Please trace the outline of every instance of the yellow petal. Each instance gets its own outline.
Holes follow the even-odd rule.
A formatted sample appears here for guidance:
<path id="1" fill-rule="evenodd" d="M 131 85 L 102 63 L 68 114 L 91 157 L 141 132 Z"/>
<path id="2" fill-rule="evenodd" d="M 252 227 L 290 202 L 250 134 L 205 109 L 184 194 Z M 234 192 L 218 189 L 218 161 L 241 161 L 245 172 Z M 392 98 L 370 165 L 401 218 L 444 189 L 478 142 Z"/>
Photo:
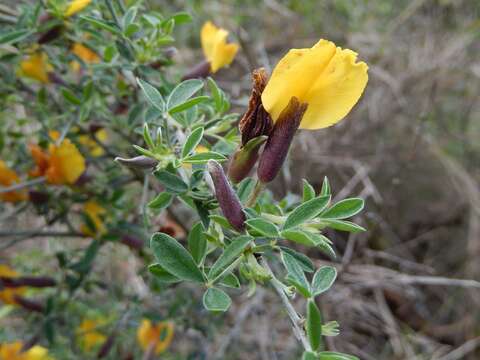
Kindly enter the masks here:
<path id="1" fill-rule="evenodd" d="M 60 146 L 58 146 L 51 144 L 49 149 L 50 153 L 50 167 L 47 172 L 47 180 L 51 183 L 56 184 L 67 183 L 71 184 L 75 183 L 85 170 L 85 160 L 74 144 L 69 139 L 65 139 Z"/>
<path id="2" fill-rule="evenodd" d="M 4 161 L 0 160 L 0 185 L 7 187 L 19 182 L 20 180 L 16 172 L 12 170 L 6 165 Z M 24 200 L 26 200 L 27 196 L 25 190 L 18 191 L 11 191 L 4 193 L 0 194 L 0 199 L 7 202 L 12 202 L 12 203 Z"/>
<path id="3" fill-rule="evenodd" d="M 69 17 L 82 10 L 92 2 L 92 0 L 74 0 L 69 3 L 69 4 L 64 14 L 66 16 L 64 17 Z"/>
<path id="4" fill-rule="evenodd" d="M 28 77 L 43 83 L 48 83 L 49 81 L 48 72 L 52 71 L 52 66 L 49 64 L 47 54 L 38 52 L 31 55 L 25 59 L 20 63 L 20 68 L 22 76 Z"/>
<path id="5" fill-rule="evenodd" d="M 94 201 L 90 200 L 84 204 L 83 211 L 89 218 L 96 228 L 94 232 L 87 224 L 83 224 L 81 228 L 82 233 L 90 236 L 94 236 L 97 234 L 103 234 L 106 232 L 106 228 L 102 218 L 106 211 L 104 208 Z"/>
<path id="6" fill-rule="evenodd" d="M 201 40 L 203 52 L 211 67 L 211 71 L 214 73 L 222 67 L 227 66 L 232 62 L 239 48 L 239 45 L 233 43 L 229 44 L 226 43 L 228 33 L 225 29 L 219 28 L 209 21 L 203 25 L 201 32 Z"/>
<path id="7" fill-rule="evenodd" d="M 52 358 L 48 356 L 48 350 L 45 348 L 41 346 L 36 345 L 34 346 L 23 353 L 22 354 L 23 357 L 20 359 L 29 360 L 48 360 L 52 359 Z"/>
<path id="8" fill-rule="evenodd" d="M 140 345 L 144 351 L 148 350 L 153 344 L 155 347 L 155 353 L 158 354 L 166 350 L 170 344 L 173 338 L 174 331 L 174 327 L 173 323 L 169 322 L 161 322 L 154 326 L 151 321 L 147 319 L 143 319 L 140 325 L 137 330 L 137 338 Z"/>
<path id="9" fill-rule="evenodd" d="M 262 95 L 262 103 L 275 122 L 281 112 L 287 105 L 291 97 L 295 96 L 303 103 L 307 103 L 308 107 L 299 128 L 308 129 L 318 129 L 333 125 L 345 117 L 361 96 L 368 80 L 367 72 L 368 68 L 364 62 L 355 63 L 357 54 L 350 50 L 344 50 L 338 47 L 334 43 L 321 39 L 312 49 L 293 49 L 278 63 Z"/>
<path id="10" fill-rule="evenodd" d="M 107 337 L 97 330 L 97 328 L 103 325 L 104 321 L 92 319 L 85 319 L 77 328 L 76 332 L 79 340 L 84 350 L 88 352 L 93 348 L 105 342 Z"/>
<path id="11" fill-rule="evenodd" d="M 15 297 L 17 295 L 22 295 L 26 291 L 26 287 L 22 287 L 10 288 L 6 287 L 0 291 L 0 301 L 1 301 L 7 304 L 16 304 Z M 18 276 L 17 272 L 8 266 L 4 264 L 0 264 L 0 277 L 10 278 L 14 278 Z"/>

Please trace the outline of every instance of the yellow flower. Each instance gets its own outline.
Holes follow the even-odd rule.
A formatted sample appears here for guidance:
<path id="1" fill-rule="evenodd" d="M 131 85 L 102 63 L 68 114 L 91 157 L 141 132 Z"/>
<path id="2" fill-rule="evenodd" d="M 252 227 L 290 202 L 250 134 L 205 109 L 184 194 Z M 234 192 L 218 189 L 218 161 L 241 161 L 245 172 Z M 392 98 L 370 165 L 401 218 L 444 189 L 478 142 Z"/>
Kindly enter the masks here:
<path id="1" fill-rule="evenodd" d="M 26 291 L 26 287 L 4 287 L 0 292 L 0 300 L 7 304 L 16 304 L 15 297 L 21 295 Z M 18 276 L 17 272 L 8 266 L 0 263 L 0 278 L 14 278 Z"/>
<path id="2" fill-rule="evenodd" d="M 229 32 L 224 29 L 218 28 L 208 20 L 203 26 L 201 30 L 201 42 L 203 51 L 206 58 L 210 65 L 212 74 L 213 73 L 217 72 L 221 67 L 228 66 L 233 60 L 239 48 L 238 44 L 233 43 L 229 44 L 225 43 Z"/>
<path id="3" fill-rule="evenodd" d="M 79 135 L 78 142 L 88 148 L 90 155 L 94 157 L 98 157 L 104 155 L 104 149 L 93 139 L 91 135 Z M 96 131 L 94 135 L 101 143 L 104 143 L 107 139 L 108 136 L 106 130 L 102 128 Z"/>
<path id="4" fill-rule="evenodd" d="M 84 319 L 77 329 L 77 335 L 82 346 L 84 350 L 88 352 L 93 348 L 99 345 L 104 343 L 106 340 L 106 336 L 96 330 L 100 326 L 104 325 L 104 321 L 91 319 Z"/>
<path id="5" fill-rule="evenodd" d="M 64 14 L 65 17 L 69 17 L 82 10 L 89 5 L 92 1 L 93 0 L 71 0 Z"/>
<path id="6" fill-rule="evenodd" d="M 172 322 L 168 322 L 166 321 L 153 325 L 151 321 L 147 319 L 143 319 L 140 325 L 137 330 L 137 338 L 143 350 L 146 351 L 152 347 L 154 347 L 155 354 L 159 354 L 163 352 L 167 349 L 171 342 L 173 338 L 174 332 L 174 326 Z"/>
<path id="7" fill-rule="evenodd" d="M 75 145 L 68 139 L 64 139 L 60 145 L 50 144 L 47 152 L 45 152 L 39 147 L 35 145 L 30 145 L 30 152 L 37 166 L 34 170 L 30 172 L 30 175 L 35 177 L 42 176 L 46 176 L 48 184 L 74 184 L 83 173 L 86 167 L 84 158 Z M 57 131 L 52 131 L 49 136 L 54 140 L 58 139 L 59 135 Z"/>
<path id="8" fill-rule="evenodd" d="M 98 234 L 100 235 L 106 233 L 106 228 L 103 221 L 102 217 L 106 214 L 106 210 L 97 203 L 91 200 L 85 203 L 83 210 L 95 227 L 95 231 L 86 224 L 82 224 L 81 228 L 81 232 L 84 234 L 92 237 Z"/>
<path id="9" fill-rule="evenodd" d="M 20 180 L 16 172 L 12 170 L 6 165 L 4 161 L 0 160 L 0 185 L 7 187 L 19 182 Z M 27 194 L 25 190 L 21 190 L 19 191 L 11 191 L 4 193 L 0 194 L 0 199 L 4 201 L 9 202 L 16 203 L 14 202 L 22 201 L 27 199 Z"/>
<path id="10" fill-rule="evenodd" d="M 53 69 L 48 60 L 48 56 L 42 52 L 36 52 L 31 55 L 25 59 L 21 61 L 20 66 L 20 71 L 23 76 L 28 77 L 43 83 L 49 83 L 49 77 L 48 75 Z"/>
<path id="11" fill-rule="evenodd" d="M 99 63 L 100 62 L 100 58 L 94 51 L 80 43 L 75 43 L 72 48 L 71 52 L 86 63 L 89 64 Z M 73 61 L 69 64 L 74 72 L 78 72 L 80 70 L 81 66 L 79 62 L 77 61 Z"/>
<path id="12" fill-rule="evenodd" d="M 339 48 L 332 42 L 322 39 L 310 49 L 291 49 L 279 62 L 275 68 L 262 95 L 262 102 L 264 107 L 271 116 L 274 122 L 278 120 L 279 115 L 286 107 L 292 97 L 296 97 L 300 103 L 307 103 L 308 107 L 301 121 L 300 128 L 307 129 L 318 129 L 330 126 L 338 122 L 346 116 L 359 99 L 365 88 L 368 80 L 367 70 L 368 66 L 363 62 L 356 62 L 357 54 L 351 50 Z"/>
<path id="13" fill-rule="evenodd" d="M 36 345 L 32 347 L 25 351 L 22 351 L 23 343 L 19 341 L 10 343 L 0 344 L 0 360 L 54 360 L 48 355 L 48 351 L 46 348 Z"/>

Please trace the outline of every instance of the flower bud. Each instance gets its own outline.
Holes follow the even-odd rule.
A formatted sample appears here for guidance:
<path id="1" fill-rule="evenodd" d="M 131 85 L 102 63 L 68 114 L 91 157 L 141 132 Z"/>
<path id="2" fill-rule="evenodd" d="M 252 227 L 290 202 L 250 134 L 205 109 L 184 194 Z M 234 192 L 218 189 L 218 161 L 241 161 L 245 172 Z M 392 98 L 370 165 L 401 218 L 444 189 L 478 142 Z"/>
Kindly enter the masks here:
<path id="1" fill-rule="evenodd" d="M 260 158 L 257 174 L 261 182 L 267 183 L 273 180 L 277 175 L 281 168 L 288 153 L 290 145 L 303 117 L 308 105 L 304 103 L 300 103 L 296 97 L 292 97 L 287 106 L 281 113 L 272 130 Z"/>
<path id="2" fill-rule="evenodd" d="M 134 249 L 139 250 L 143 248 L 144 244 L 144 243 L 140 238 L 130 235 L 127 234 L 122 236 L 120 242 L 129 247 L 132 249 Z"/>
<path id="3" fill-rule="evenodd" d="M 14 296 L 15 303 L 27 310 L 34 312 L 40 312 L 40 313 L 44 312 L 44 306 L 42 303 L 32 300 L 27 299 L 21 296 L 16 295 L 18 296 Z"/>
<path id="4" fill-rule="evenodd" d="M 232 156 L 230 162 L 228 172 L 229 179 L 234 183 L 238 183 L 246 177 L 247 177 L 249 173 L 255 164 L 258 158 L 258 151 L 261 146 L 266 140 L 268 136 L 260 136 L 250 140 L 245 146 L 238 148 Z"/>
<path id="5" fill-rule="evenodd" d="M 47 203 L 48 203 L 50 195 L 49 197 L 49 194 L 47 192 L 41 191 L 30 190 L 28 194 L 29 194 L 29 199 L 33 204 L 38 205 L 43 205 Z"/>
<path id="6" fill-rule="evenodd" d="M 149 157 L 141 155 L 133 158 L 126 158 L 116 157 L 114 160 L 125 166 L 134 168 L 143 169 L 150 169 L 154 167 L 158 164 L 158 161 Z"/>
<path id="7" fill-rule="evenodd" d="M 48 277 L 35 277 L 23 276 L 21 277 L 0 277 L 0 282 L 4 287 L 9 288 L 15 288 L 19 287 L 26 286 L 37 288 L 52 287 L 56 285 L 56 281 L 52 278 Z"/>
<path id="8" fill-rule="evenodd" d="M 51 42 L 55 40 L 61 36 L 64 29 L 64 25 L 55 25 L 47 31 L 40 35 L 41 36 L 37 39 L 38 44 L 45 44 Z"/>
<path id="9" fill-rule="evenodd" d="M 187 79 L 206 78 L 211 72 L 211 64 L 207 61 L 202 61 L 202 62 L 193 67 L 189 72 L 182 77 L 182 81 L 189 80 Z"/>
<path id="10" fill-rule="evenodd" d="M 242 205 L 240 201 L 225 175 L 223 169 L 219 163 L 213 160 L 209 160 L 207 166 L 209 172 L 213 181 L 215 189 L 215 195 L 224 216 L 235 229 L 241 232 L 245 229 L 245 223 L 246 217 Z"/>

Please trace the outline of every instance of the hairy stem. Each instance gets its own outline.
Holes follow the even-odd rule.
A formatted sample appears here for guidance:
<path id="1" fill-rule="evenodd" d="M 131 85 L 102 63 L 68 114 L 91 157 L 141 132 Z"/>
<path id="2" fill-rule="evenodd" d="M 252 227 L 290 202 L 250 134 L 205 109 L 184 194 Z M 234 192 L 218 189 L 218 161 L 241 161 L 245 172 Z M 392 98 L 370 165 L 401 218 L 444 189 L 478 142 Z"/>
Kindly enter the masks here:
<path id="1" fill-rule="evenodd" d="M 303 347 L 305 351 L 310 351 L 312 350 L 309 342 L 306 337 L 305 332 L 302 328 L 300 324 L 302 319 L 298 314 L 285 293 L 283 288 L 283 284 L 276 278 L 266 260 L 262 258 L 261 262 L 262 266 L 266 269 L 271 276 L 270 283 L 273 287 L 276 292 L 279 296 L 288 315 L 290 319 L 292 324 L 293 332 L 297 339 L 301 342 Z"/>

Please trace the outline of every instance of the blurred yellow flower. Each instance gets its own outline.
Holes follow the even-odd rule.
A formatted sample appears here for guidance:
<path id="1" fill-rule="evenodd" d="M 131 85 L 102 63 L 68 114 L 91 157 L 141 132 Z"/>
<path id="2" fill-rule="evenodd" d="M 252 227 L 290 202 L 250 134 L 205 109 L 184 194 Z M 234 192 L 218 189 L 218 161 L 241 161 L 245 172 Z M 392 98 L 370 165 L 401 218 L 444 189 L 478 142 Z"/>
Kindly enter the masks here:
<path id="1" fill-rule="evenodd" d="M 77 336 L 81 345 L 85 351 L 89 351 L 93 348 L 105 342 L 107 337 L 97 330 L 98 327 L 104 325 L 104 321 L 100 320 L 89 319 L 85 319 L 77 328 Z"/>
<path id="2" fill-rule="evenodd" d="M 82 224 L 81 229 L 80 229 L 83 234 L 94 237 L 94 236 L 103 234 L 106 232 L 106 228 L 102 218 L 106 214 L 106 210 L 97 203 L 92 200 L 84 204 L 83 212 L 87 215 L 89 219 L 95 227 L 95 230 L 91 229 L 87 224 Z"/>
<path id="3" fill-rule="evenodd" d="M 0 344 L 0 360 L 53 360 L 53 358 L 48 355 L 48 351 L 46 348 L 36 345 L 30 348 L 25 351 L 22 351 L 23 343 L 17 340 L 16 342 Z"/>
<path id="4" fill-rule="evenodd" d="M 0 300 L 7 304 L 16 304 L 15 296 L 19 296 L 25 293 L 26 289 L 25 287 L 0 287 L 3 290 L 0 290 Z M 0 263 L 0 278 L 13 278 L 18 277 L 18 273 L 14 270 L 8 266 Z"/>
<path id="5" fill-rule="evenodd" d="M 88 149 L 91 156 L 96 157 L 102 156 L 105 152 L 103 148 L 92 138 L 93 135 L 80 135 L 78 139 L 78 142 L 83 145 Z M 96 131 L 94 135 L 100 142 L 103 143 L 107 140 L 108 136 L 106 130 L 103 128 Z"/>
<path id="6" fill-rule="evenodd" d="M 15 184 L 19 182 L 20 180 L 16 172 L 12 170 L 6 165 L 4 161 L 0 160 L 0 185 L 7 187 Z M 27 194 L 25 190 L 20 190 L 18 191 L 11 191 L 4 193 L 0 194 L 0 199 L 4 201 L 13 203 L 25 200 L 27 199 Z"/>
<path id="7" fill-rule="evenodd" d="M 165 351 L 169 346 L 173 338 L 174 332 L 174 326 L 172 322 L 168 322 L 166 321 L 153 325 L 151 321 L 147 319 L 143 319 L 140 325 L 137 330 L 137 338 L 139 343 L 144 351 L 148 350 L 153 346 L 155 354 L 159 354 Z"/>
<path id="8" fill-rule="evenodd" d="M 91 0 L 72 0 L 66 9 L 65 14 L 64 12 L 65 17 L 69 17 L 84 9 L 86 7 L 93 1 Z"/>
<path id="9" fill-rule="evenodd" d="M 72 48 L 71 52 L 86 63 L 89 64 L 99 63 L 100 62 L 100 58 L 94 51 L 80 43 L 75 43 Z M 81 64 L 77 61 L 73 61 L 69 64 L 74 72 L 78 72 L 81 68 Z"/>
<path id="10" fill-rule="evenodd" d="M 46 176 L 48 183 L 57 185 L 62 184 L 74 184 L 83 173 L 86 167 L 84 158 L 75 145 L 68 139 L 64 139 L 60 145 L 50 144 L 47 152 L 43 151 L 38 145 L 30 145 L 30 152 L 36 164 L 36 168 L 30 172 L 30 175 L 35 177 L 42 176 Z M 52 140 L 56 140 L 59 136 L 58 132 L 53 131 L 49 133 Z"/>
<path id="11" fill-rule="evenodd" d="M 226 43 L 228 32 L 224 29 L 216 27 L 212 22 L 208 21 L 203 26 L 201 30 L 201 42 L 204 55 L 210 64 L 212 74 L 216 72 L 222 67 L 227 66 L 232 62 L 239 48 L 238 44 L 232 43 L 228 44 Z"/>
<path id="12" fill-rule="evenodd" d="M 31 78 L 40 82 L 45 83 L 49 83 L 49 74 L 53 69 L 48 60 L 48 56 L 42 52 L 36 52 L 21 61 L 20 66 L 20 74 L 26 77 Z"/>
<path id="13" fill-rule="evenodd" d="M 296 97 L 300 103 L 307 103 L 308 107 L 301 121 L 300 128 L 307 129 L 319 129 L 335 124 L 345 117 L 357 102 L 365 89 L 368 79 L 368 66 L 363 62 L 356 62 L 357 54 L 351 50 L 339 48 L 332 42 L 322 39 L 310 49 L 291 49 L 277 64 L 267 85 L 262 94 L 262 104 L 275 122 L 286 107 L 292 97 Z"/>

